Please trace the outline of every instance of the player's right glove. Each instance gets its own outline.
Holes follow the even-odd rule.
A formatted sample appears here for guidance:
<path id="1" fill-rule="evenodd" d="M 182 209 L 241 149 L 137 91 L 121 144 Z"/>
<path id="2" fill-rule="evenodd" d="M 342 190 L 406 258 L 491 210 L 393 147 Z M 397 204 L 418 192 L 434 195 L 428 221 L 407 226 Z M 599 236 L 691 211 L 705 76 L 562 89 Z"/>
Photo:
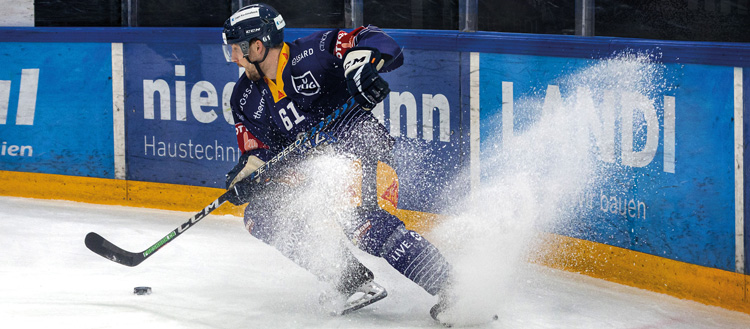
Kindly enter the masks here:
<path id="1" fill-rule="evenodd" d="M 242 180 L 235 184 L 229 189 L 229 193 L 227 201 L 237 206 L 240 206 L 244 204 L 248 203 L 252 196 L 257 193 L 264 186 L 256 181 Z"/>
<path id="2" fill-rule="evenodd" d="M 245 178 L 251 175 L 256 170 L 264 164 L 265 162 L 256 156 L 252 155 L 249 153 L 244 153 L 240 158 L 237 164 L 233 169 L 226 174 L 226 186 L 228 190 L 234 188 L 238 192 L 236 196 L 228 201 L 236 205 L 241 205 L 247 202 L 245 198 L 249 196 L 249 187 L 258 182 L 245 182 L 236 188 L 234 187 Z"/>
<path id="3" fill-rule="evenodd" d="M 229 189 L 233 186 L 238 182 L 245 178 L 264 164 L 266 163 L 256 156 L 252 155 L 248 153 L 244 153 L 240 158 L 237 164 L 226 175 L 226 188 Z"/>
<path id="4" fill-rule="evenodd" d="M 354 47 L 347 52 L 344 58 L 344 65 L 345 75 L 347 82 L 347 88 L 351 96 L 355 97 L 355 101 L 365 109 L 370 110 L 387 97 L 390 91 L 388 84 L 383 78 L 379 76 L 378 70 L 381 69 L 385 62 L 381 57 L 380 53 L 376 48 L 360 47 Z"/>

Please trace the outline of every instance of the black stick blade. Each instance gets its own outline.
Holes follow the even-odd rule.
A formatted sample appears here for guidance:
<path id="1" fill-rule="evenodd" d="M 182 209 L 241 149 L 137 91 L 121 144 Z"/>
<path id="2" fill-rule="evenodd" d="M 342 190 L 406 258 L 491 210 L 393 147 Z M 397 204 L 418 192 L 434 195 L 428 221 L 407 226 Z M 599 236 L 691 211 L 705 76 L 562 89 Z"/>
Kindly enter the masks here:
<path id="1" fill-rule="evenodd" d="M 114 262 L 124 265 L 133 267 L 141 263 L 145 258 L 142 254 L 138 254 L 126 251 L 113 244 L 98 234 L 90 231 L 85 238 L 85 246 L 93 252 Z"/>

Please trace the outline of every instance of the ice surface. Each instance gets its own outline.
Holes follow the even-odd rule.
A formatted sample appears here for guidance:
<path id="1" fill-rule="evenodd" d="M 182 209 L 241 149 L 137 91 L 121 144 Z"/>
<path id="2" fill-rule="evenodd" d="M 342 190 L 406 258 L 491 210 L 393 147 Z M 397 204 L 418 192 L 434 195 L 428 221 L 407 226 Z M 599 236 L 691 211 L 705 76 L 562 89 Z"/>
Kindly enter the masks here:
<path id="1" fill-rule="evenodd" d="M 94 231 L 127 250 L 141 251 L 190 217 L 190 213 L 58 201 L 0 197 L 0 316 L 3 328 L 364 328 L 441 328 L 427 314 L 436 299 L 400 275 L 381 259 L 361 253 L 360 257 L 376 274 L 377 280 L 389 290 L 389 296 L 382 301 L 347 316 L 331 316 L 317 305 L 321 286 L 315 278 L 248 234 L 238 218 L 227 216 L 210 216 L 140 265 L 132 268 L 113 263 L 89 251 L 82 242 L 87 232 Z M 579 275 L 521 263 L 503 286 L 507 289 L 497 297 L 499 321 L 479 327 L 498 328 L 750 328 L 750 315 L 695 303 Z M 132 294 L 135 286 L 153 287 L 152 295 L 139 296 Z"/>

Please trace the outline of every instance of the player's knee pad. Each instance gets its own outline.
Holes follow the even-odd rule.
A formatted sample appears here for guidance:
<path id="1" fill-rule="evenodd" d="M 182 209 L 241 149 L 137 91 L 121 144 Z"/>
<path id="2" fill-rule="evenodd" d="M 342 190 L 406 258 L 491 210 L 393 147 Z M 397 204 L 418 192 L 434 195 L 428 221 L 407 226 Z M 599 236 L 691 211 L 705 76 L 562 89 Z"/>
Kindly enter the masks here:
<path id="1" fill-rule="evenodd" d="M 246 229 L 253 236 L 267 244 L 271 244 L 277 231 L 274 225 L 274 220 L 263 210 L 249 204 L 245 209 L 243 221 Z"/>
<path id="2" fill-rule="evenodd" d="M 246 228 L 253 236 L 266 243 L 270 244 L 277 234 L 282 234 L 282 230 L 279 226 L 283 224 L 278 217 L 278 208 L 283 201 L 283 196 L 288 193 L 288 189 L 284 184 L 272 183 L 267 185 L 268 192 L 255 194 L 249 197 L 248 203 L 244 212 L 244 223 Z"/>

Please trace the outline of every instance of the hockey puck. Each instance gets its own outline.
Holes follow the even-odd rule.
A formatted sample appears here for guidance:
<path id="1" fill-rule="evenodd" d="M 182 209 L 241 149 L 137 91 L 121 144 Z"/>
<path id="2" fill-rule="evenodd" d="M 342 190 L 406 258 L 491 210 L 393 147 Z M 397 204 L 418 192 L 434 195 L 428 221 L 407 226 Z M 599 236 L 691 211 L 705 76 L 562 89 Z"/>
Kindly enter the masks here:
<path id="1" fill-rule="evenodd" d="M 135 287 L 133 293 L 137 295 L 150 295 L 152 291 L 151 287 L 148 287 L 143 286 L 139 287 Z"/>

